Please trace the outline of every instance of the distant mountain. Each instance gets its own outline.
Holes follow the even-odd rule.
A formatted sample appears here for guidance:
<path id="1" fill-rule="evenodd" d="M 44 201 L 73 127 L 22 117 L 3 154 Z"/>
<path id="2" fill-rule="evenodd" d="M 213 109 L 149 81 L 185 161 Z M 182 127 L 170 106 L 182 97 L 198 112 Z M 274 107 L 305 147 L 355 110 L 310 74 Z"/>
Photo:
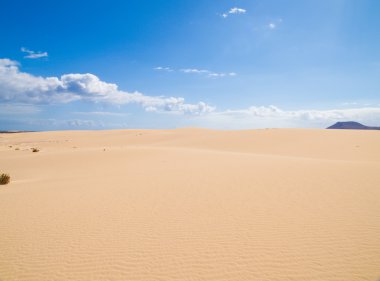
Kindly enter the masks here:
<path id="1" fill-rule="evenodd" d="M 380 127 L 372 127 L 366 126 L 360 123 L 352 121 L 349 121 L 345 122 L 338 122 L 331 126 L 326 129 L 344 129 L 361 130 L 380 130 Z"/>

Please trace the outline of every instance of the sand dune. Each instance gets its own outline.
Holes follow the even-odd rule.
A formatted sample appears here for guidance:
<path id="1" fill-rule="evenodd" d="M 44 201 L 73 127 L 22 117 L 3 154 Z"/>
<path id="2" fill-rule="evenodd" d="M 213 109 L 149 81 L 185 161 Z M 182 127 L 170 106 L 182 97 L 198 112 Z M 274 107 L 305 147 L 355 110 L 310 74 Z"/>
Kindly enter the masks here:
<path id="1" fill-rule="evenodd" d="M 76 131 L 6 134 L 0 134 L 0 170 L 11 174 L 13 182 L 0 188 L 0 280 L 163 280 L 227 280 L 306 280 L 321 281 L 364 280 L 377 281 L 380 277 L 380 131 L 347 131 L 284 129 L 240 131 L 217 131 L 201 129 L 179 129 L 174 130 Z M 33 147 L 41 149 L 36 153 L 30 152 Z"/>

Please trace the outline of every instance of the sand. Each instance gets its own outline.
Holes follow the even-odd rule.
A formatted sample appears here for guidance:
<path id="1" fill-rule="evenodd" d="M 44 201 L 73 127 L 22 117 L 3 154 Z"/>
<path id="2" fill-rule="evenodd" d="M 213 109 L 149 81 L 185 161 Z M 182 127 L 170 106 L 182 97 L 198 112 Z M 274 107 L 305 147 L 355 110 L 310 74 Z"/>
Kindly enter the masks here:
<path id="1" fill-rule="evenodd" d="M 276 129 L 241 131 L 217 131 L 201 129 L 179 129 L 175 130 L 73 131 L 0 134 L 0 171 L 11 173 L 11 184 L 0 186 L 0 280 L 36 281 L 51 280 L 205 280 L 233 281 L 240 280 L 295 280 L 332 281 L 361 280 L 378 281 L 380 277 L 380 131 Z M 32 153 L 32 147 L 40 148 L 40 152 Z"/>

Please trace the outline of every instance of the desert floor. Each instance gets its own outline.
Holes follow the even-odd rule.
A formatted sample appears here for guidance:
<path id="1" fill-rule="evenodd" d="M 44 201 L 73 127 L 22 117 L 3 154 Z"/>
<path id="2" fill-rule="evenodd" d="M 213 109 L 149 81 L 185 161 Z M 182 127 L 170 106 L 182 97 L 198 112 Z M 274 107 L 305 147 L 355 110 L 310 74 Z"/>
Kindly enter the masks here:
<path id="1" fill-rule="evenodd" d="M 163 130 L 67 131 L 30 133 L 0 134 L 0 171 L 9 173 L 13 179 L 9 185 L 0 185 L 0 280 L 34 281 L 57 280 L 189 280 L 220 281 L 257 280 L 348 281 L 361 280 L 378 281 L 380 277 L 380 131 L 273 129 L 242 131 L 217 131 L 201 129 Z M 41 151 L 33 153 L 30 149 L 35 147 Z"/>

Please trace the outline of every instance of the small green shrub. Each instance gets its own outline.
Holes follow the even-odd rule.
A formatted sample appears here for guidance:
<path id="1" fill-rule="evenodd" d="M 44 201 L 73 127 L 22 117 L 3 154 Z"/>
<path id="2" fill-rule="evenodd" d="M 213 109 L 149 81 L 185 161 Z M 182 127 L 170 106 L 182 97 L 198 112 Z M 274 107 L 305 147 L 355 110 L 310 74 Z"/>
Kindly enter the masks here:
<path id="1" fill-rule="evenodd" d="M 9 183 L 10 182 L 10 178 L 9 174 L 2 173 L 0 176 L 0 185 L 5 185 Z"/>

